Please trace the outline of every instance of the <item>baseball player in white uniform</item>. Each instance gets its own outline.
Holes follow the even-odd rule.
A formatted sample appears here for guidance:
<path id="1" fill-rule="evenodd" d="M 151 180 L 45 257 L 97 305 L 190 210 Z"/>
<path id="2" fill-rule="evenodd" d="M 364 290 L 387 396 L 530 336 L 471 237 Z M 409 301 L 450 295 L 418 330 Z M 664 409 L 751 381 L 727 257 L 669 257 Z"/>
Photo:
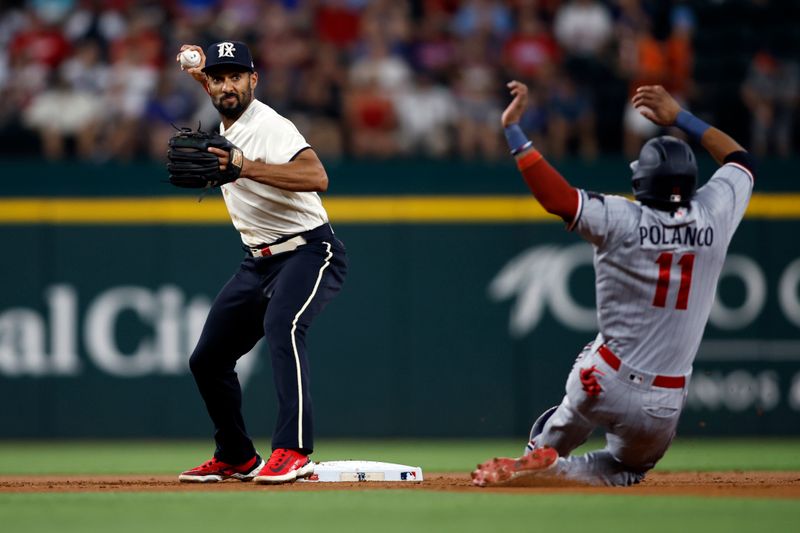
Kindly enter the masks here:
<path id="1" fill-rule="evenodd" d="M 252 96 L 259 79 L 246 44 L 228 40 L 210 45 L 205 53 L 199 46 L 185 45 L 180 50 L 195 50 L 201 54 L 201 64 L 187 71 L 204 86 L 221 116 L 220 133 L 243 152 L 240 179 L 222 186 L 223 197 L 235 228 L 239 231 L 246 255 L 234 277 L 221 289 L 212 306 L 200 338 L 190 360 L 190 367 L 215 428 L 216 450 L 212 459 L 179 475 L 182 482 L 214 482 L 231 478 L 259 483 L 284 483 L 312 475 L 313 427 L 306 334 L 313 319 L 340 290 L 347 270 L 344 246 L 334 235 L 317 192 L 326 191 L 329 179 L 319 159 L 292 123 Z M 278 404 L 278 414 L 272 441 L 272 455 L 265 461 L 258 454 L 246 429 L 241 410 L 242 392 L 235 370 L 236 361 L 252 348 L 261 337 L 266 337 L 271 359 Z M 228 151 L 208 148 L 218 156 L 222 171 L 230 161 Z"/>
<path id="2" fill-rule="evenodd" d="M 676 431 L 694 361 L 711 308 L 716 287 L 729 244 L 750 200 L 753 184 L 753 161 L 746 151 L 729 136 L 688 113 L 660 86 L 641 86 L 631 101 L 643 116 L 660 126 L 677 126 L 702 145 L 721 166 L 704 186 L 695 191 L 697 168 L 693 152 L 685 142 L 669 136 L 653 138 L 643 146 L 638 161 L 631 164 L 635 202 L 622 197 L 589 192 L 571 187 L 539 154 L 517 125 L 527 103 L 527 86 L 515 81 L 508 83 L 513 99 L 501 117 L 510 146 L 525 180 L 537 200 L 593 246 L 599 335 L 579 355 L 566 382 L 566 393 L 560 404 L 546 411 L 534 422 L 524 456 L 517 458 L 496 458 L 479 465 L 471 476 L 478 487 L 502 484 L 524 476 L 554 476 L 594 485 L 625 486 L 641 481 L 668 449 Z M 598 426 L 606 431 L 606 447 L 580 456 L 569 456 Z"/>

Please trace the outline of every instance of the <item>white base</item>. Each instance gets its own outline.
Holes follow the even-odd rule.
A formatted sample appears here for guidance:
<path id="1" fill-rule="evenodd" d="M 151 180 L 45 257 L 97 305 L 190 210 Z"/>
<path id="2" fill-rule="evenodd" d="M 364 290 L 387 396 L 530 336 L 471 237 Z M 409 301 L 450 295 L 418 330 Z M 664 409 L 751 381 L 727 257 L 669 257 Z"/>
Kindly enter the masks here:
<path id="1" fill-rule="evenodd" d="M 365 482 L 370 481 L 393 482 L 423 482 L 422 468 L 383 462 L 349 460 L 347 461 L 329 461 L 317 463 L 314 468 L 314 474 L 307 478 L 298 480 L 298 482 Z"/>

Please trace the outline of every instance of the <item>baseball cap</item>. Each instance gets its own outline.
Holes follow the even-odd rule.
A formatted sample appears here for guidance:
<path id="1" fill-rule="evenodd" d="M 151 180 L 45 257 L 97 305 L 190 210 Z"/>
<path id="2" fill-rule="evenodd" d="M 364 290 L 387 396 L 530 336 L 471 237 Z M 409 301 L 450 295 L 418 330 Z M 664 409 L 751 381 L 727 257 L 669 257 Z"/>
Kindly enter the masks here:
<path id="1" fill-rule="evenodd" d="M 224 41 L 212 44 L 206 49 L 206 63 L 202 71 L 206 72 L 210 69 L 220 66 L 237 66 L 249 71 L 254 71 L 254 66 L 251 54 L 246 44 L 239 41 Z"/>

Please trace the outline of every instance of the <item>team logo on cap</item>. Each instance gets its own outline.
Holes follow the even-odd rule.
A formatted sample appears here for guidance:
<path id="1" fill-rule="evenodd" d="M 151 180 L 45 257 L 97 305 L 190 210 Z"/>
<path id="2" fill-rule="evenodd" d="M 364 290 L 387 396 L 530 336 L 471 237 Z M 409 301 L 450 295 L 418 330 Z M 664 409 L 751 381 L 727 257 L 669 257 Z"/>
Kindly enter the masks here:
<path id="1" fill-rule="evenodd" d="M 218 58 L 226 57 L 235 58 L 234 54 L 235 50 L 234 44 L 231 42 L 223 42 L 218 44 L 218 51 L 219 53 Z"/>

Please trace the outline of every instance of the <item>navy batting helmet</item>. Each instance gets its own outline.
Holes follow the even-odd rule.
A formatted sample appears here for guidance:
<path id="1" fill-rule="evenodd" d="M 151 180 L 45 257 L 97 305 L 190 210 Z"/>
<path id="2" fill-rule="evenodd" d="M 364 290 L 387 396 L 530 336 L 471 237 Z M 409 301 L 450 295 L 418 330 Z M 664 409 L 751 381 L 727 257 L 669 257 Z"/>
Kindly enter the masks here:
<path id="1" fill-rule="evenodd" d="M 630 165 L 633 172 L 632 179 L 632 187 L 636 199 L 644 204 L 661 209 L 671 210 L 679 206 L 688 206 L 696 191 L 697 165 L 694 153 L 686 142 L 671 136 L 661 136 L 652 139 L 645 143 L 640 152 L 639 159 Z"/>

